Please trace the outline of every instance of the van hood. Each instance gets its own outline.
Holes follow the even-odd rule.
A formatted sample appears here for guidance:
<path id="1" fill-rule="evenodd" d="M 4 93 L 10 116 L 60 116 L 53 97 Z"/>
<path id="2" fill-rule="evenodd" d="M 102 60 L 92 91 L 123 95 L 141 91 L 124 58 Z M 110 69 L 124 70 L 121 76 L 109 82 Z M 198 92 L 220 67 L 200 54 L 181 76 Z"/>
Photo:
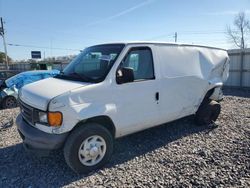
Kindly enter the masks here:
<path id="1" fill-rule="evenodd" d="M 50 100 L 57 96 L 74 89 L 88 85 L 92 84 L 90 83 L 79 82 L 77 81 L 66 80 L 55 78 L 46 78 L 48 79 L 41 80 L 24 86 L 19 92 L 19 98 L 25 103 L 29 105 L 38 109 L 46 111 L 47 109 L 48 104 Z"/>

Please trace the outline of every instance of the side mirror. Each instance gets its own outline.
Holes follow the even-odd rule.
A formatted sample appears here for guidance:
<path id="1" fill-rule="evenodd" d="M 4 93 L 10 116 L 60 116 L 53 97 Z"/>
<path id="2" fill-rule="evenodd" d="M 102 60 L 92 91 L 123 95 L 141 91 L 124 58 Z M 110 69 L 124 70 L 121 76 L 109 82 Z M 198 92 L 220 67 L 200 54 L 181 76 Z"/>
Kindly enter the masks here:
<path id="1" fill-rule="evenodd" d="M 125 68 L 121 68 L 117 70 L 116 80 L 118 84 L 120 84 L 132 82 L 134 81 L 134 72 L 132 68 L 128 67 L 123 67 Z"/>

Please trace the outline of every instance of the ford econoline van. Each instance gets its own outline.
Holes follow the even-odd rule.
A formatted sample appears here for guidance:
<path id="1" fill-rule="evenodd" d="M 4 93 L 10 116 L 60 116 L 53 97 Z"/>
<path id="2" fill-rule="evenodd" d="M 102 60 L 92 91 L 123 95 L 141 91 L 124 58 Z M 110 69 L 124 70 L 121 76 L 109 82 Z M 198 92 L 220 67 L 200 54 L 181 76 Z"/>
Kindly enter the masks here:
<path id="1" fill-rule="evenodd" d="M 194 114 L 197 123 L 204 125 L 209 124 L 216 120 L 220 112 L 220 106 L 219 102 L 222 98 L 221 87 L 228 76 L 229 68 L 229 57 L 225 50 L 211 47 L 153 42 L 127 42 L 121 43 L 103 44 L 89 47 L 80 53 L 59 75 L 24 86 L 19 93 L 19 100 L 21 112 L 17 118 L 16 123 L 26 149 L 35 151 L 48 150 L 63 148 L 66 162 L 77 173 L 86 173 L 101 167 L 109 160 L 112 154 L 114 139 L 168 122 Z"/>

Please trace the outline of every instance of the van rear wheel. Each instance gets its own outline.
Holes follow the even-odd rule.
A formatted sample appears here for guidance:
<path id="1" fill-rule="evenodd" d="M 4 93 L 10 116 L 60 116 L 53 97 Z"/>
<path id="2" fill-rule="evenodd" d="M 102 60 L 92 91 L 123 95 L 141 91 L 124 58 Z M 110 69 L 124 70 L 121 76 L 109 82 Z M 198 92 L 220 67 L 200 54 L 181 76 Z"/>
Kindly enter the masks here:
<path id="1" fill-rule="evenodd" d="M 69 167 L 77 173 L 87 173 L 100 168 L 105 165 L 105 163 L 109 161 L 111 157 L 113 150 L 113 138 L 110 132 L 104 127 L 98 124 L 94 123 L 89 123 L 75 129 L 69 136 L 65 144 L 64 149 L 64 154 L 65 160 Z"/>
<path id="2" fill-rule="evenodd" d="M 211 123 L 216 121 L 219 115 L 221 110 L 221 106 L 218 102 L 214 101 L 209 101 L 202 104 L 201 105 L 196 113 L 195 118 L 196 123 L 199 125 L 207 125 L 211 124 Z"/>

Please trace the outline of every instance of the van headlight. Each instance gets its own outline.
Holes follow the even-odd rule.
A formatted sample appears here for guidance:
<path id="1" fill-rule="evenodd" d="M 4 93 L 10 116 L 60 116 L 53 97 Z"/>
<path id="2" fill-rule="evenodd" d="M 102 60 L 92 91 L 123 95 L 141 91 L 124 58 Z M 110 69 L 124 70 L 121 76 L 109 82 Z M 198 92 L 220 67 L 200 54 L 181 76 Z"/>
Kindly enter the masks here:
<path id="1" fill-rule="evenodd" d="M 41 123 L 48 123 L 48 119 L 47 114 L 46 112 L 38 112 L 38 116 L 40 124 Z"/>
<path id="2" fill-rule="evenodd" d="M 63 117 L 62 113 L 60 112 L 46 112 L 38 111 L 37 115 L 38 119 L 38 122 L 49 126 L 56 127 L 60 126 L 62 125 Z"/>

